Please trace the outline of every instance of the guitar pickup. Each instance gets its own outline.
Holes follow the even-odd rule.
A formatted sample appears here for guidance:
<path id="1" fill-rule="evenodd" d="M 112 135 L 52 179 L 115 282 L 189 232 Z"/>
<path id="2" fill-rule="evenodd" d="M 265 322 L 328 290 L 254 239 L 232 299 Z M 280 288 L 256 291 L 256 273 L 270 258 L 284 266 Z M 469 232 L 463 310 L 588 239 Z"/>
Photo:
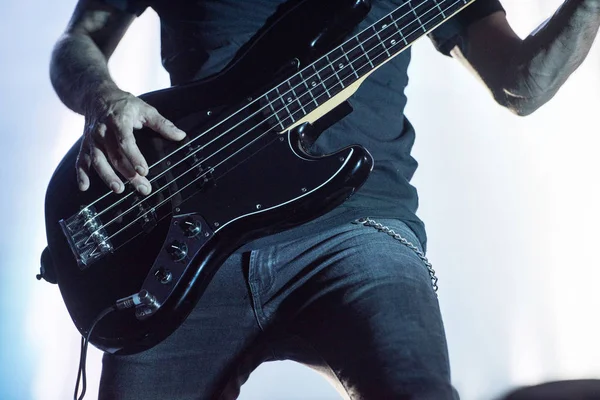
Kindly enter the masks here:
<path id="1" fill-rule="evenodd" d="M 214 182 L 213 175 L 213 169 L 211 166 L 207 166 L 203 163 L 204 159 L 199 153 L 202 146 L 197 146 L 189 146 L 185 159 L 188 165 L 192 167 L 197 189 L 201 189 Z"/>
<path id="2" fill-rule="evenodd" d="M 199 153 L 201 149 L 201 145 L 193 146 L 191 146 L 191 145 L 187 147 L 187 153 L 185 157 L 185 159 L 188 165 L 192 167 L 197 166 L 195 165 L 200 165 L 204 158 Z"/>
<path id="3" fill-rule="evenodd" d="M 158 219 L 155 207 L 149 207 L 146 203 L 145 199 L 141 198 L 139 195 L 135 195 L 133 198 L 136 205 L 136 211 L 137 219 L 138 223 L 146 233 L 150 232 L 157 224 Z M 161 199 L 159 196 L 159 202 Z"/>

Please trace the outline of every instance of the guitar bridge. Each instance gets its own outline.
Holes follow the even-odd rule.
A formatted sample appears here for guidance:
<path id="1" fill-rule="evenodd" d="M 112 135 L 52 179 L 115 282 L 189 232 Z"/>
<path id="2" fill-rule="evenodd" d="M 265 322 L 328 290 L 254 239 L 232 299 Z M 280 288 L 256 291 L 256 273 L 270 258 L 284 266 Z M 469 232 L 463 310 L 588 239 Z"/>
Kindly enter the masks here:
<path id="1" fill-rule="evenodd" d="M 93 205 L 84 208 L 78 213 L 65 220 L 60 220 L 59 223 L 72 251 L 76 258 L 77 262 L 81 269 L 86 268 L 105 255 L 113 251 L 113 247 Z"/>

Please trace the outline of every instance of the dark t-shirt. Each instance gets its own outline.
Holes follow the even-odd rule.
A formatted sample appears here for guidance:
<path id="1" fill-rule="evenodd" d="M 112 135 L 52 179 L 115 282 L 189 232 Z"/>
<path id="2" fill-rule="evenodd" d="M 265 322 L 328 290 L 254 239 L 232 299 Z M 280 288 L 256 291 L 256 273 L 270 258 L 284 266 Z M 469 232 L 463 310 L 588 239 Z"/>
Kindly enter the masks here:
<path id="1" fill-rule="evenodd" d="M 330 128 L 319 137 L 311 150 L 318 153 L 330 153 L 350 144 L 359 144 L 367 148 L 375 159 L 374 169 L 364 186 L 345 203 L 323 217 L 295 229 L 252 243 L 252 247 L 311 233 L 323 226 L 340 221 L 366 216 L 377 218 L 398 218 L 407 223 L 426 247 L 426 236 L 423 222 L 416 215 L 418 198 L 416 189 L 409 183 L 417 167 L 417 162 L 410 154 L 415 138 L 415 131 L 404 115 L 404 109 L 407 101 L 404 90 L 408 82 L 407 69 L 412 55 L 408 49 L 374 72 L 350 99 L 354 112 Z M 172 83 L 177 84 L 203 78 L 219 71 L 232 59 L 239 48 L 248 41 L 285 0 L 103 0 L 123 10 L 140 15 L 149 5 L 160 15 L 163 65 L 170 74 Z M 471 23 L 503 9 L 498 0 L 478 0 L 473 4 L 438 28 L 429 35 L 438 50 L 447 55 L 455 45 L 459 45 L 467 28 Z M 407 0 L 372 0 L 372 9 L 357 31 L 367 27 L 398 7 L 405 4 Z M 436 0 L 441 4 L 453 0 Z M 419 4 L 421 0 L 410 0 Z"/>

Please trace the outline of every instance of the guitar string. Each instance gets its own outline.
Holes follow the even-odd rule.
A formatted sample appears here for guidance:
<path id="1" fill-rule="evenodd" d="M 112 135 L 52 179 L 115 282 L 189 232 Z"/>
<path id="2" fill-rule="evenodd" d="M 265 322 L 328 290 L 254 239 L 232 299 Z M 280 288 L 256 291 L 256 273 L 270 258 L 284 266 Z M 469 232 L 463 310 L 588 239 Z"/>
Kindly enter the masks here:
<path id="1" fill-rule="evenodd" d="M 362 43 L 367 41 L 377 36 L 392 26 L 388 25 L 378 31 L 375 29 L 375 25 L 387 18 L 391 17 L 394 24 L 401 19 L 410 14 L 413 9 L 421 6 L 429 0 L 425 0 L 415 7 L 411 6 L 409 1 L 400 6 L 390 13 L 385 16 L 356 35 L 352 37 L 302 70 L 293 75 L 285 81 L 289 83 L 290 89 L 286 92 L 279 96 L 279 100 L 284 104 L 284 108 L 275 111 L 273 115 L 277 118 L 277 113 L 285 109 L 285 104 L 282 98 L 292 93 L 297 88 L 303 85 L 306 85 L 306 81 L 316 77 L 323 82 L 335 76 L 335 68 L 332 64 L 342 59 L 349 53 L 361 47 Z M 337 58 L 332 62 L 328 61 L 326 66 L 319 70 L 315 69 L 315 73 L 311 75 L 306 79 L 301 76 L 302 73 L 310 67 L 325 59 L 329 55 L 371 28 L 376 32 L 366 39 L 358 40 L 360 44 L 347 51 L 342 49 L 343 55 Z M 209 142 L 203 146 L 189 154 L 176 163 L 154 177 L 149 182 L 153 182 L 189 158 L 195 155 L 213 142 L 264 110 L 274 104 L 277 100 L 273 101 L 267 101 L 267 104 L 243 120 Z M 180 147 L 153 164 L 149 169 L 153 168 L 176 153 L 185 149 L 211 131 L 262 99 L 264 97 L 268 98 L 268 94 L 272 89 L 265 94 L 259 97 L 231 115 L 205 131 L 193 139 L 185 146 Z M 135 195 L 135 191 L 126 195 L 94 216 L 99 217 L 114 207 L 120 204 L 128 198 Z M 392 14 L 399 11 L 407 5 L 411 7 L 411 11 L 408 11 L 397 19 L 392 19 Z M 322 80 L 318 74 L 327 68 L 332 68 L 333 74 Z M 91 207 L 113 193 L 110 191 L 85 207 Z M 301 81 L 298 85 L 292 87 L 289 81 L 300 74 Z M 436 6 L 428 10 L 422 15 L 425 15 L 441 5 L 437 3 L 437 0 L 433 0 Z M 363 54 L 355 60 L 350 62 L 350 68 L 353 62 L 368 54 L 371 51 L 377 48 L 373 48 Z M 400 30 L 400 35 L 403 36 L 402 31 L 408 28 L 414 23 L 419 21 L 413 21 Z M 304 93 L 296 99 L 297 101 L 306 94 L 312 94 L 310 88 Z M 134 208 L 150 197 L 147 197 L 131 207 Z M 461 1 L 458 0 L 445 10 L 447 10 Z M 410 36 L 418 30 L 417 29 L 405 36 Z M 443 11 L 435 17 L 443 15 Z M 441 0 L 442 4 L 448 0 Z M 383 45 L 383 43 L 379 43 L 377 46 Z M 259 123 L 260 124 L 266 122 L 266 120 Z M 466 0 L 462 0 L 465 4 Z M 380 53 L 377 57 L 384 53 Z"/>
<path id="2" fill-rule="evenodd" d="M 242 121 L 230 128 L 222 134 L 203 146 L 189 154 L 168 168 L 151 179 L 150 182 L 153 182 L 189 158 L 194 156 L 206 146 L 217 140 L 246 121 L 267 108 L 272 106 L 277 100 L 272 102 L 267 100 L 267 104 L 252 114 Z M 186 148 L 194 142 L 204 136 L 211 131 L 252 105 L 259 101 L 264 97 L 268 97 L 268 93 L 274 89 L 272 89 L 264 95 L 251 102 L 230 116 L 211 127 L 193 139 L 185 146 L 180 147 L 156 162 L 148 169 L 150 169 L 171 157 L 176 153 Z M 325 58 L 333 52 L 340 48 L 369 29 L 373 28 L 376 32 L 368 38 L 363 40 L 365 42 L 373 38 L 378 35 L 378 33 L 383 32 L 387 27 L 378 32 L 374 29 L 375 25 L 394 13 L 409 5 L 410 7 L 410 1 L 408 1 L 396 9 L 379 20 L 356 35 L 350 38 L 341 45 L 333 49 L 328 53 L 320 58 L 316 61 L 302 70 L 288 78 L 287 82 L 299 75 L 309 67 L 314 65 Z M 135 191 L 124 196 L 94 216 L 94 217 L 98 218 L 123 202 L 131 196 L 136 196 Z M 328 65 L 324 68 L 317 71 L 315 67 L 315 73 L 309 76 L 309 80 L 316 76 L 320 79 L 319 73 L 330 66 L 334 72 L 333 74 L 321 80 L 324 82 L 335 76 L 335 68 L 332 64 L 334 63 L 327 61 Z M 290 85 L 290 90 L 279 96 L 280 100 L 285 108 L 285 102 L 283 101 L 283 97 L 293 93 L 294 90 L 303 84 L 306 85 L 306 80 L 301 77 L 301 82 L 297 85 L 293 87 Z M 113 193 L 110 191 L 105 194 L 93 202 L 89 204 L 86 208 L 93 206 L 108 196 Z M 359 45 L 354 47 L 347 52 L 341 51 L 345 54 L 333 61 L 336 62 L 344 57 L 344 55 L 356 49 L 363 44 L 359 40 Z M 135 208 L 150 197 L 146 197 L 146 198 L 133 205 L 128 211 Z M 398 20 L 410 14 L 410 10 L 399 18 Z M 403 30 L 409 27 L 416 21 L 413 21 L 402 29 Z M 281 109 L 274 112 L 275 117 L 278 118 L 277 113 L 284 110 Z M 415 7 L 417 8 L 424 4 L 428 0 L 426 0 Z M 295 99 L 297 100 L 303 96 L 304 94 Z M 86 221 L 86 224 L 92 221 Z M 130 183 L 127 181 L 126 185 Z"/>
<path id="3" fill-rule="evenodd" d="M 151 212 L 162 205 L 194 183 L 206 176 L 208 174 L 213 172 L 216 168 L 259 139 L 273 130 L 276 127 L 273 127 L 268 130 L 242 148 L 238 150 L 203 174 L 198 176 L 189 183 L 158 204 L 154 206 L 151 210 L 140 215 L 128 224 L 112 235 L 108 238 L 102 240 L 104 241 L 110 240 L 135 223 L 140 219 L 146 217 Z M 106 224 L 104 224 L 88 237 L 88 241 L 100 229 L 104 228 L 119 218 L 128 213 L 142 203 L 143 201 L 133 206 L 128 210 L 122 213 Z M 458 0 L 443 10 L 427 21 L 430 22 L 435 18 L 443 14 L 443 12 L 448 10 L 461 1 L 462 0 Z M 194 166 L 183 173 L 173 180 L 169 182 L 169 184 L 178 180 L 191 171 L 195 170 L 197 166 Z M 206 158 L 209 159 L 225 148 L 222 148 Z M 387 49 L 384 45 L 384 50 L 377 55 L 376 57 L 382 56 Z M 157 193 L 169 186 L 167 185 L 159 189 L 155 192 Z M 250 131 L 258 126 L 258 125 L 245 132 L 242 136 L 246 135 Z M 392 49 L 401 43 L 396 43 L 388 49 Z M 434 9 L 430 9 L 422 15 L 426 15 Z M 418 29 L 411 32 L 408 36 L 413 35 Z M 292 118 L 293 120 L 293 115 L 291 115 L 283 121 Z M 377 46 L 383 46 L 382 42 Z M 412 23 L 405 27 L 405 29 L 412 24 Z M 364 68 L 366 64 L 359 68 Z M 296 110 L 295 113 L 296 113 L 301 110 Z M 378 49 L 374 48 L 370 51 Z M 348 75 L 347 78 L 352 75 Z"/>
<path id="4" fill-rule="evenodd" d="M 384 51 L 372 58 L 375 59 L 385 52 L 389 52 L 385 44 L 381 41 L 381 37 L 379 34 L 391 28 L 392 33 L 386 40 L 393 36 L 395 34 L 399 34 L 406 44 L 407 42 L 406 38 L 421 29 L 415 29 L 407 35 L 403 35 L 402 31 L 409 28 L 416 22 L 421 24 L 420 28 L 424 28 L 424 27 L 419 18 L 418 18 L 400 29 L 396 22 L 410 14 L 412 12 L 416 14 L 415 8 L 417 9 L 427 2 L 426 0 L 414 7 L 408 2 L 399 7 L 362 31 L 331 51 L 321 58 L 297 73 L 295 74 L 286 81 L 290 87 L 290 90 L 279 96 L 279 98 L 284 107 L 276 111 L 272 106 L 275 102 L 269 102 L 263 107 L 236 125 L 230 128 L 221 134 L 180 160 L 155 177 L 150 180 L 152 182 L 160 178 L 166 173 L 201 151 L 206 147 L 222 137 L 255 115 L 270 106 L 275 112 L 274 116 L 282 126 L 283 125 L 276 114 L 288 108 L 282 98 L 290 93 L 294 93 L 294 90 L 303 84 L 309 90 L 297 97 L 296 101 L 302 104 L 299 100 L 307 94 L 311 95 L 312 99 L 316 101 L 315 97 L 312 94 L 312 89 L 309 88 L 301 74 L 301 73 L 321 60 L 327 58 L 327 66 L 319 70 L 313 67 L 316 73 L 308 77 L 308 80 L 316 76 L 322 81 L 322 85 L 325 87 L 324 82 L 331 78 L 337 77 L 339 81 L 343 84 L 343 79 L 340 79 L 333 64 L 345 57 L 351 52 L 362 46 L 362 42 L 366 43 L 369 40 L 377 36 L 379 41 L 377 45 L 359 56 L 358 58 L 353 61 L 348 60 L 349 64 L 339 69 L 339 71 L 343 70 L 349 65 L 352 70 L 356 72 L 358 71 L 353 67 L 353 63 L 365 56 L 370 64 L 374 65 L 369 58 L 369 53 L 374 50 L 378 50 L 378 47 L 383 47 Z M 159 194 L 173 182 L 179 179 L 191 171 L 196 169 L 196 166 L 194 166 L 186 171 L 185 171 L 172 181 L 168 182 L 162 187 L 156 189 L 153 194 L 135 203 L 129 208 L 122 212 L 111 220 L 96 229 L 86 240 L 86 244 L 97 234 L 99 230 L 105 228 L 123 216 L 134 210 L 144 202 L 155 195 Z M 261 121 L 234 140 L 203 160 L 205 161 L 217 154 L 233 143 L 241 139 L 247 134 L 272 117 L 273 115 L 269 115 L 265 120 Z M 127 197 L 134 195 L 134 192 L 125 196 L 121 199 L 109 206 L 101 212 L 95 215 L 94 218 L 98 218 L 111 209 L 122 203 Z M 377 31 L 375 25 L 387 18 L 389 17 L 398 30 L 396 31 L 392 28 L 391 24 L 384 24 L 381 30 Z M 326 57 L 330 54 L 340 48 L 343 55 L 337 58 L 332 62 Z M 356 38 L 359 44 L 351 49 L 347 51 L 343 49 L 343 46 L 353 39 Z M 393 15 L 407 5 L 411 6 L 411 10 L 402 15 L 396 19 L 394 19 Z M 358 40 L 358 36 L 371 28 L 376 32 L 366 39 Z M 319 73 L 325 70 L 327 68 L 332 68 L 333 74 L 323 79 L 321 79 Z M 297 75 L 300 75 L 301 81 L 299 84 L 293 87 L 290 82 L 292 78 Z M 199 135 L 194 140 L 190 142 L 190 144 L 194 141 L 205 135 L 211 130 L 231 117 L 228 118 Z M 440 15 L 445 17 L 444 10 L 442 10 L 438 3 L 434 1 L 436 7 L 440 9 L 441 13 L 437 14 L 427 22 L 429 22 Z M 233 154 L 234 155 L 256 141 L 256 139 Z M 429 14 L 435 7 L 423 12 L 422 16 Z M 445 9 L 446 11 L 461 1 L 455 2 Z M 178 149 L 163 159 L 170 157 L 176 152 L 181 149 Z M 270 89 L 264 96 L 260 96 L 258 100 L 259 100 L 274 89 Z M 147 212 L 139 216 L 141 219 L 149 213 Z M 293 123 L 293 114 L 288 111 Z M 247 107 L 244 107 L 236 113 L 236 114 L 242 111 Z M 88 222 L 92 223 L 92 220 L 84 222 L 84 226 Z M 263 134 L 269 133 L 273 129 L 270 129 Z M 196 178 L 199 179 L 205 176 L 205 174 Z M 158 207 L 159 206 L 154 206 L 150 212 Z M 321 93 L 317 98 L 321 97 L 324 93 Z M 227 161 L 230 157 L 220 163 Z M 358 68 L 363 68 L 366 64 Z M 133 221 L 135 223 L 139 218 Z M 346 78 L 352 74 L 350 73 Z M 301 104 L 300 108 L 303 108 Z M 279 85 L 286 83 L 284 82 Z"/>
<path id="5" fill-rule="evenodd" d="M 220 165 L 225 162 L 250 145 L 274 129 L 274 126 L 248 144 L 235 152 L 205 173 L 197 177 L 186 185 L 158 204 L 153 207 L 153 209 L 160 207 L 176 195 L 185 189 L 216 169 Z M 110 240 L 135 223 L 140 219 L 148 215 L 148 211 L 135 219 L 115 233 L 110 236 L 109 238 L 103 239 L 103 242 Z M 180 175 L 169 183 L 175 182 L 185 175 L 197 167 L 193 167 Z M 442 11 L 447 11 L 454 5 L 461 2 L 461 0 L 456 1 L 450 6 Z M 380 53 L 375 57 L 377 57 L 385 53 L 385 48 L 384 51 Z M 390 47 L 390 49 L 394 48 L 399 42 Z M 119 217 L 124 215 L 129 212 L 123 212 Z M 103 225 L 100 229 L 107 226 L 109 223 Z M 434 18 L 442 14 L 443 13 L 438 13 Z M 286 120 L 289 118 L 293 118 L 291 114 Z M 409 35 L 417 31 L 415 30 L 409 34 Z M 211 157 L 217 153 L 212 153 L 214 154 L 208 157 Z M 426 22 L 430 22 L 433 18 L 432 19 Z M 159 190 L 165 189 L 164 187 Z M 116 218 L 115 219 L 109 222 L 113 222 Z M 296 114 L 299 110 L 296 110 Z M 248 133 L 247 131 L 244 135 Z M 94 251 L 97 249 L 98 245 Z M 448 0 L 441 0 L 444 1 Z M 221 151 L 222 149 L 218 150 Z"/>

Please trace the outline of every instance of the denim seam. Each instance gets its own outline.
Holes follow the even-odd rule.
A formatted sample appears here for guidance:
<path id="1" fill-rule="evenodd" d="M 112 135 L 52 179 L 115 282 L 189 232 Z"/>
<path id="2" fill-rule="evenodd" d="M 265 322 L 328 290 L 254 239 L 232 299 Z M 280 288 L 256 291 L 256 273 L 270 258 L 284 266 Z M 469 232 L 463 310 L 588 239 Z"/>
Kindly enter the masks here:
<path id="1" fill-rule="evenodd" d="M 261 318 L 265 320 L 265 316 L 261 305 L 259 289 L 256 280 L 258 278 L 256 269 L 257 263 L 257 250 L 252 250 L 250 255 L 249 268 L 249 279 L 250 293 L 252 297 L 252 301 L 255 318 L 260 329 L 265 334 L 265 330 Z"/>

